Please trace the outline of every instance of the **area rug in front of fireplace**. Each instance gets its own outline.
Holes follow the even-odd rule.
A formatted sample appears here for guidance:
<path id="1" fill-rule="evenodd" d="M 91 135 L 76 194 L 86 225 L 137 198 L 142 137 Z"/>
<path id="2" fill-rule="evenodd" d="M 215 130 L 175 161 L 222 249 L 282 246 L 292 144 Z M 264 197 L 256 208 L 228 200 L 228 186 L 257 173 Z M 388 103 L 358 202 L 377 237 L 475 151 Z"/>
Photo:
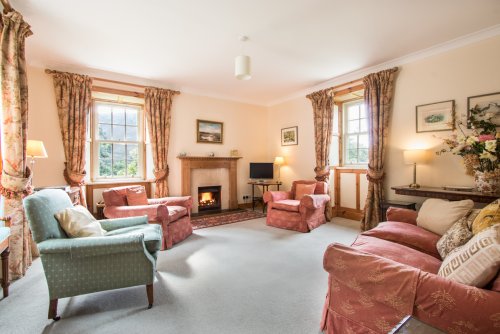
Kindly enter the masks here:
<path id="1" fill-rule="evenodd" d="M 257 211 L 244 210 L 242 211 L 232 212 L 228 212 L 217 214 L 211 215 L 207 215 L 192 217 L 191 223 L 194 230 L 199 229 L 216 226 L 234 223 L 249 220 L 265 217 L 265 214 Z"/>

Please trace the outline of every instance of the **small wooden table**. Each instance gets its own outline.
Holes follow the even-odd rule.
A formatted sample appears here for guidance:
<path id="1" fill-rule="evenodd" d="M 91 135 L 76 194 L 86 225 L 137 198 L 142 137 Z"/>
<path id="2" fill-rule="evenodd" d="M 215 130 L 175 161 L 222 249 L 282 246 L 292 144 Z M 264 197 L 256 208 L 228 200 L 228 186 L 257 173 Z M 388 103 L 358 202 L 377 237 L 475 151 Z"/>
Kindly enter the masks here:
<path id="1" fill-rule="evenodd" d="M 9 253 L 10 255 L 9 248 L 9 240 L 10 236 L 7 232 L 7 237 L 0 241 L 0 251 L 1 257 L 2 273 L 2 277 L 1 286 L 3 290 L 3 298 L 7 297 L 9 293 L 9 284 L 10 286 L 9 277 Z M 9 228 L 10 226 L 11 217 L 7 216 L 8 217 L 0 217 L 0 221 L 5 221 L 5 227 Z"/>
<path id="2" fill-rule="evenodd" d="M 442 331 L 432 326 L 427 324 L 412 316 L 409 315 L 404 318 L 387 334 L 397 334 L 395 333 L 402 334 L 445 334 Z"/>
<path id="3" fill-rule="evenodd" d="M 258 201 L 262 203 L 262 208 L 263 214 L 265 211 L 265 205 L 262 197 L 256 197 L 255 194 L 255 187 L 258 186 L 256 187 L 262 186 L 262 192 L 264 195 L 264 192 L 269 191 L 269 186 L 277 186 L 277 191 L 279 191 L 279 187 L 283 183 L 279 181 L 251 181 L 247 183 L 251 185 L 252 185 L 252 210 L 255 210 L 255 205 Z"/>
<path id="4" fill-rule="evenodd" d="M 488 203 L 492 202 L 498 198 L 500 198 L 500 194 L 483 193 L 475 191 L 466 191 L 446 190 L 442 188 L 436 187 L 429 187 L 411 188 L 408 186 L 395 186 L 390 188 L 395 191 L 396 194 L 403 195 L 415 196 L 424 197 L 446 199 L 452 201 L 462 200 L 466 199 L 470 199 L 475 202 L 482 203 Z"/>

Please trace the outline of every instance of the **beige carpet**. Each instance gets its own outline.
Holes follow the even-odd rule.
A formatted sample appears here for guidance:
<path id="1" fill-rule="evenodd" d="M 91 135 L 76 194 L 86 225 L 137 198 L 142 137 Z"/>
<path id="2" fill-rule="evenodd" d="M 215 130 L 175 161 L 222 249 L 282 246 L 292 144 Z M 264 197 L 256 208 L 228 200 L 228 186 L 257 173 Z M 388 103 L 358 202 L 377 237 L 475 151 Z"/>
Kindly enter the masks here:
<path id="1" fill-rule="evenodd" d="M 334 242 L 349 244 L 354 240 L 358 232 L 358 222 L 338 219 L 306 234 L 267 227 L 263 218 L 231 224 L 198 230 L 190 238 L 159 256 L 157 279 L 154 285 L 155 293 L 155 306 L 150 310 L 146 310 L 147 301 L 145 287 L 139 287 L 103 292 L 63 299 L 59 303 L 59 313 L 63 318 L 57 323 L 47 319 L 48 292 L 40 260 L 36 260 L 24 278 L 11 284 L 11 296 L 0 301 L 0 333 L 174 333 L 202 333 L 206 334 L 239 333 L 289 333 L 305 334 L 319 332 L 319 326 L 327 285 L 327 274 L 322 267 L 322 258 L 327 245 Z"/>

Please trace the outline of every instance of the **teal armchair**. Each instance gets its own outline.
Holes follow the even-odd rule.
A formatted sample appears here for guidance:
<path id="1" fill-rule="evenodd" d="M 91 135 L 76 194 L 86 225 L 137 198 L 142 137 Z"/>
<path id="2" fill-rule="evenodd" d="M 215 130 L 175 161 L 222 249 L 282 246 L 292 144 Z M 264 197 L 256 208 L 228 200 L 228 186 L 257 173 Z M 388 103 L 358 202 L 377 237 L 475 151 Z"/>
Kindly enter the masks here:
<path id="1" fill-rule="evenodd" d="M 149 308 L 153 306 L 153 285 L 157 253 L 161 247 L 162 233 L 160 225 L 148 224 L 147 216 L 103 220 L 99 221 L 106 234 L 102 237 L 68 238 L 53 215 L 59 211 L 72 206 L 70 199 L 64 191 L 56 189 L 45 189 L 25 198 L 24 205 L 26 216 L 31 228 L 34 239 L 38 247 L 48 286 L 50 300 L 48 318 L 56 320 L 61 319 L 57 314 L 57 299 L 95 292 L 141 285 L 146 285 Z"/>

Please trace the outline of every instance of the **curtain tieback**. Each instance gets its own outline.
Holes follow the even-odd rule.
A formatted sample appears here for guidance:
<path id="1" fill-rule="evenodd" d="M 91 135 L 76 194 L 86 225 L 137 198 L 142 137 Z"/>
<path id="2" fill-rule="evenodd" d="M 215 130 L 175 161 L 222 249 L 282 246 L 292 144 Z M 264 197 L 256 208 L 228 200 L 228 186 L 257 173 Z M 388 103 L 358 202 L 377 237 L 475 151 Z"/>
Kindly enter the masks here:
<path id="1" fill-rule="evenodd" d="M 367 171 L 367 173 L 366 177 L 369 182 L 376 183 L 380 183 L 382 182 L 385 175 L 384 171 L 382 170 L 376 170 L 369 167 Z"/>
<path id="2" fill-rule="evenodd" d="M 4 169 L 1 176 L 0 194 L 7 198 L 23 197 L 27 196 L 33 192 L 31 181 L 32 177 L 32 173 L 29 167 L 26 167 L 25 174 L 28 176 L 24 177 L 20 177 L 9 175 L 7 173 Z"/>
<path id="3" fill-rule="evenodd" d="M 329 179 L 330 173 L 330 166 L 328 165 L 326 166 L 322 166 L 320 167 L 318 166 L 314 168 L 316 175 L 315 179 L 318 181 L 326 181 Z"/>
<path id="4" fill-rule="evenodd" d="M 86 172 L 81 173 L 70 171 L 67 168 L 67 164 L 64 170 L 63 174 L 66 181 L 70 186 L 75 187 L 75 186 L 80 187 L 84 185 L 85 185 L 85 183 L 84 179 L 86 175 Z"/>
<path id="5" fill-rule="evenodd" d="M 169 174 L 169 166 L 167 165 L 168 166 L 164 169 L 163 169 L 156 170 L 156 168 L 154 172 L 155 178 L 155 182 L 159 182 L 165 180 Z"/>

